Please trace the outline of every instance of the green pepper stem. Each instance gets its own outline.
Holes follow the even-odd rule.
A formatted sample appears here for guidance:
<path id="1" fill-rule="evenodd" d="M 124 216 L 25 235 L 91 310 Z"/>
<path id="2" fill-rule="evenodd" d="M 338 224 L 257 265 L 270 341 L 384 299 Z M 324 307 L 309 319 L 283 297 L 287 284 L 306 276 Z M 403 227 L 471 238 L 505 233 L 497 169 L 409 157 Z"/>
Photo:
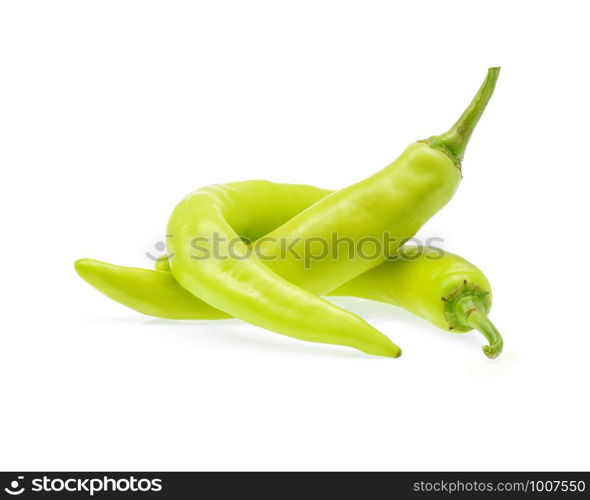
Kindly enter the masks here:
<path id="1" fill-rule="evenodd" d="M 499 332 L 487 316 L 480 301 L 472 297 L 465 297 L 456 303 L 456 319 L 466 327 L 470 327 L 475 329 L 482 333 L 490 345 L 483 346 L 483 350 L 486 356 L 491 359 L 496 358 L 502 352 L 503 346 L 503 340 Z"/>
<path id="2" fill-rule="evenodd" d="M 470 326 L 482 333 L 489 343 L 489 345 L 482 346 L 484 353 L 488 358 L 493 359 L 497 357 L 502 352 L 503 346 L 503 340 L 499 332 L 484 312 L 479 309 L 477 309 L 470 312 L 467 317 L 467 321 Z"/>
<path id="3" fill-rule="evenodd" d="M 493 93 L 500 70 L 500 67 L 494 67 L 488 69 L 487 75 L 483 83 L 470 104 L 450 130 L 443 134 L 437 136 L 433 136 L 423 141 L 432 147 L 440 150 L 447 154 L 455 163 L 460 169 L 464 153 L 469 140 Z"/>

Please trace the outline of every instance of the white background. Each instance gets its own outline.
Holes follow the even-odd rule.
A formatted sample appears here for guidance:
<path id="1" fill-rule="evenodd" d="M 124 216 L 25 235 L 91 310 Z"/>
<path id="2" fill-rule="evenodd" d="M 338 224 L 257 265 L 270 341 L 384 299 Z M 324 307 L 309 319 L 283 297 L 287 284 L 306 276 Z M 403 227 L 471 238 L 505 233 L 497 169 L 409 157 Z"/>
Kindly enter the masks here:
<path id="1" fill-rule="evenodd" d="M 243 2 L 156 2 L 144 1 L 2 2 L 0 9 L 0 192 L 2 255 L 0 342 L 0 469 L 311 470 L 503 470 L 590 469 L 588 396 L 590 336 L 588 305 L 589 65 L 588 3 L 580 2 Z M 91 257 L 126 265 L 151 266 L 146 256 L 163 237 L 168 215 L 181 196 L 204 184 L 259 178 L 341 188 L 383 168 L 411 142 L 447 130 L 477 90 L 488 66 L 503 66 L 497 89 L 465 155 L 463 181 L 454 200 L 421 231 L 420 237 L 442 236 L 445 247 L 466 257 L 487 272 L 496 296 L 491 316 L 505 337 L 505 353 L 493 362 L 483 357 L 481 335 L 450 335 L 394 307 L 350 299 L 336 300 L 387 334 L 405 350 L 400 360 L 371 357 L 349 349 L 301 342 L 239 322 L 175 322 L 146 318 L 107 299 L 78 278 L 72 265 L 76 258 Z"/>

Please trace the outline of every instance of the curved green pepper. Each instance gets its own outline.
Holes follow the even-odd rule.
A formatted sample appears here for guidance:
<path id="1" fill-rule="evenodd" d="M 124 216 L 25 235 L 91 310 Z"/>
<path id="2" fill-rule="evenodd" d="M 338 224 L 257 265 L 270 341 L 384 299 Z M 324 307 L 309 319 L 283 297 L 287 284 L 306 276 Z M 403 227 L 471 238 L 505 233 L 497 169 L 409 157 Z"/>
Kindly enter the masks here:
<path id="1" fill-rule="evenodd" d="M 197 190 L 182 201 L 173 212 L 168 227 L 168 248 L 173 257 L 170 261 L 172 274 L 179 284 L 194 295 L 216 308 L 255 325 L 302 340 L 349 346 L 370 354 L 397 357 L 401 354 L 401 349 L 389 339 L 358 316 L 290 283 L 269 269 L 262 260 L 249 253 L 248 246 L 242 239 L 245 235 L 249 237 L 263 230 L 255 203 L 260 196 L 246 190 L 236 192 L 233 185 L 216 185 Z M 198 259 L 202 252 L 219 255 Z M 305 190 L 292 196 L 302 199 Z"/>

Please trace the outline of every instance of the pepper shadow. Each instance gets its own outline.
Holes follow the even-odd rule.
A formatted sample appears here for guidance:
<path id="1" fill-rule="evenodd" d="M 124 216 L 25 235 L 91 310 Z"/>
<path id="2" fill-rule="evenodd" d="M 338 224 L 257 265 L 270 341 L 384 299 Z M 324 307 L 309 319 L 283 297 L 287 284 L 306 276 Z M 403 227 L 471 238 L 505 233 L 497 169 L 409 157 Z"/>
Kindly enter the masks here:
<path id="1" fill-rule="evenodd" d="M 371 356 L 349 347 L 302 341 L 284 336 L 244 322 L 236 319 L 212 320 L 181 320 L 149 319 L 142 322 L 147 326 L 159 327 L 164 326 L 170 329 L 170 334 L 180 341 L 196 345 L 206 342 L 225 349 L 233 349 L 238 348 L 256 351 L 265 351 L 275 354 L 289 356 L 297 356 L 363 360 L 380 359 L 387 360 L 391 358 Z"/>

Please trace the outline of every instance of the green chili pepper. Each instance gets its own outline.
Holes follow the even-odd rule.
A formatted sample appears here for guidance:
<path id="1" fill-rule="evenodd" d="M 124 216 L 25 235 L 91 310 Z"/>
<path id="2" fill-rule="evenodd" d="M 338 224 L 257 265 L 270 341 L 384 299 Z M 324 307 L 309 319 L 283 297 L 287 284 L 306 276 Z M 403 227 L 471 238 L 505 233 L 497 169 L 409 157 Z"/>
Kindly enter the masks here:
<path id="1" fill-rule="evenodd" d="M 386 262 L 346 283 L 330 293 L 330 295 L 359 297 L 392 304 L 403 308 L 425 319 L 443 329 L 459 333 L 477 329 L 483 334 L 489 343 L 482 348 L 488 358 L 495 358 L 501 353 L 503 346 L 502 337 L 487 316 L 491 307 L 492 296 L 490 284 L 484 274 L 475 266 L 460 256 L 431 247 L 407 246 L 396 260 Z"/>
<path id="2" fill-rule="evenodd" d="M 400 354 L 399 348 L 388 339 L 357 316 L 343 310 L 317 296 L 325 293 L 378 265 L 391 255 L 453 196 L 461 177 L 460 165 L 466 145 L 493 91 L 500 68 L 491 68 L 477 95 L 458 121 L 447 133 L 413 144 L 395 161 L 380 172 L 363 181 L 323 198 L 273 231 L 258 246 L 259 254 L 277 256 L 282 250 L 282 241 L 294 242 L 296 252 L 313 239 L 330 242 L 334 233 L 357 244 L 363 238 L 372 237 L 381 238 L 387 233 L 394 241 L 375 259 L 343 256 L 315 261 L 309 269 L 304 260 L 293 258 L 272 259 L 267 262 L 253 254 L 237 259 L 231 255 L 245 255 L 249 252 L 246 243 L 236 240 L 242 223 L 250 218 L 246 213 L 249 204 L 245 203 L 239 208 L 228 202 L 226 190 L 215 186 L 201 189 L 189 195 L 177 205 L 170 218 L 168 228 L 172 275 L 181 286 L 210 305 L 238 318 L 273 331 L 305 340 L 348 345 L 369 353 L 396 356 Z M 201 258 L 194 253 L 197 248 L 204 253 L 218 252 L 221 257 Z"/>
<path id="3" fill-rule="evenodd" d="M 478 268 L 459 256 L 432 247 L 404 246 L 404 257 L 385 262 L 368 272 L 339 287 L 328 295 L 335 296 L 350 296 L 379 301 L 401 307 L 427 320 L 443 329 L 458 333 L 467 332 L 474 328 L 482 332 L 490 344 L 483 347 L 484 353 L 491 358 L 498 357 L 503 347 L 502 338 L 487 316 L 490 310 L 492 297 L 488 280 Z M 81 277 L 98 290 L 118 302 L 146 315 L 169 319 L 214 320 L 231 318 L 228 314 L 212 307 L 183 289 L 175 280 L 170 272 L 119 266 L 91 259 L 82 259 L 76 262 L 76 268 Z M 165 261 L 160 261 L 157 266 L 165 267 Z"/>
<path id="4" fill-rule="evenodd" d="M 75 262 L 75 267 L 78 275 L 95 288 L 110 298 L 143 314 L 166 319 L 196 319 L 203 320 L 226 319 L 232 316 L 208 305 L 181 287 L 176 281 L 170 272 L 119 266 L 92 259 L 81 259 Z"/>
<path id="5" fill-rule="evenodd" d="M 429 247 L 404 247 L 401 257 L 393 261 L 387 261 L 336 289 L 329 295 L 348 295 L 381 301 L 402 307 L 428 320 L 441 328 L 456 332 L 464 332 L 476 327 L 484 334 L 491 345 L 483 348 L 488 357 L 496 357 L 502 349 L 502 339 L 487 317 L 492 302 L 489 283 L 481 271 L 461 257 Z M 168 271 L 170 267 L 167 259 L 156 260 L 157 271 L 117 266 L 89 259 L 76 261 L 76 268 L 81 277 L 100 291 L 116 301 L 147 315 L 171 319 L 223 319 L 231 316 L 208 305 L 182 288 Z M 249 209 L 241 212 L 242 220 L 239 225 L 242 238 L 258 239 L 266 231 L 270 231 L 331 192 L 310 186 L 269 183 L 265 181 L 247 181 L 216 187 L 224 192 L 226 202 L 232 204 L 249 202 Z"/>
<path id="6" fill-rule="evenodd" d="M 237 191 L 233 185 L 222 186 L 216 185 L 197 190 L 182 201 L 173 212 L 168 227 L 168 247 L 172 255 L 171 264 L 172 273 L 179 284 L 194 295 L 216 308 L 255 325 L 303 340 L 349 346 L 370 354 L 397 357 L 401 354 L 400 348 L 358 316 L 290 283 L 275 273 L 253 254 L 248 256 L 249 250 L 243 239 L 255 237 L 266 231 L 266 218 L 259 218 L 260 192 L 244 190 Z M 291 192 L 291 196 L 302 201 L 309 192 L 306 186 L 298 192 Z M 272 195 L 276 204 L 284 200 L 280 188 Z"/>
<path id="7" fill-rule="evenodd" d="M 311 260 L 287 258 L 268 261 L 268 266 L 290 282 L 316 294 L 322 295 L 378 265 L 392 255 L 417 232 L 419 228 L 451 199 L 461 179 L 461 164 L 466 146 L 493 92 L 500 68 L 490 68 L 483 84 L 467 109 L 448 132 L 410 145 L 395 161 L 375 175 L 324 198 L 270 233 L 259 244 L 261 253 L 267 255 L 279 255 L 279 245 L 291 244 L 294 251 L 305 255 L 311 240 L 328 242 L 329 250 L 333 250 L 334 234 L 342 241 L 348 241 L 357 247 L 371 238 L 388 246 L 373 258 L 368 258 L 357 251 L 352 259 L 341 251 L 337 258 Z M 171 267 L 174 273 L 174 260 Z"/>

